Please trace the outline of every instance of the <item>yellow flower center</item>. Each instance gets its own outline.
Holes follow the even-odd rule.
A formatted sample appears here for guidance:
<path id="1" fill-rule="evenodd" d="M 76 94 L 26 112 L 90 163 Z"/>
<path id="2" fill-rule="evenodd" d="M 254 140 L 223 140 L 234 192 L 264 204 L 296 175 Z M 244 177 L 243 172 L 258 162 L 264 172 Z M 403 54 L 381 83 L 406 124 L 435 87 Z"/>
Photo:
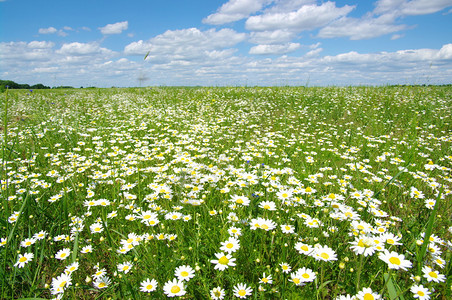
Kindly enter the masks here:
<path id="1" fill-rule="evenodd" d="M 264 209 L 268 209 L 266 210 L 270 209 L 270 207 L 268 204 L 264 206 Z"/>
<path id="2" fill-rule="evenodd" d="M 400 259 L 396 257 L 393 257 L 389 258 L 389 261 L 391 264 L 400 265 L 401 263 Z"/>
<path id="3" fill-rule="evenodd" d="M 19 260 L 19 262 L 23 262 L 27 261 L 27 258 L 25 257 L 21 257 Z"/>
<path id="4" fill-rule="evenodd" d="M 423 296 L 426 294 L 422 291 L 418 291 L 417 293 L 419 296 Z"/>
<path id="5" fill-rule="evenodd" d="M 236 200 L 236 203 L 241 204 L 243 204 L 243 199 L 240 198 Z"/>
<path id="6" fill-rule="evenodd" d="M 434 272 L 432 271 L 428 273 L 430 277 L 437 278 L 438 276 L 436 272 Z"/>
<path id="7" fill-rule="evenodd" d="M 234 245 L 232 243 L 228 243 L 226 246 L 226 248 L 230 249 L 233 248 Z"/>
<path id="8" fill-rule="evenodd" d="M 190 274 L 186 271 L 182 271 L 184 272 L 181 272 L 181 276 L 186 277 Z"/>
<path id="9" fill-rule="evenodd" d="M 227 265 L 229 263 L 229 259 L 225 256 L 222 256 L 218 261 L 219 263 L 223 265 Z"/>
<path id="10" fill-rule="evenodd" d="M 146 215 L 142 218 L 144 219 L 148 219 L 152 217 L 150 215 Z"/>
<path id="11" fill-rule="evenodd" d="M 63 259 L 66 255 L 66 253 L 62 253 L 61 256 Z"/>
<path id="12" fill-rule="evenodd" d="M 374 300 L 375 299 L 373 295 L 368 293 L 366 293 L 363 298 L 365 300 Z"/>
<path id="13" fill-rule="evenodd" d="M 267 283 L 268 281 L 268 279 L 266 278 L 262 278 L 262 282 Z"/>
<path id="14" fill-rule="evenodd" d="M 326 260 L 329 259 L 329 255 L 326 253 L 324 252 L 320 254 L 321 257 Z"/>
<path id="15" fill-rule="evenodd" d="M 268 225 L 264 224 L 260 226 L 262 227 L 261 228 L 265 230 L 269 228 Z"/>
<path id="16" fill-rule="evenodd" d="M 389 244 L 394 244 L 395 243 L 393 239 L 388 239 L 385 241 Z"/>
<path id="17" fill-rule="evenodd" d="M 176 285 L 171 288 L 171 293 L 176 294 L 180 292 L 181 288 L 178 286 Z"/>
<path id="18" fill-rule="evenodd" d="M 150 284 L 146 286 L 146 289 L 150 290 L 154 287 L 152 286 L 154 285 Z"/>
<path id="19" fill-rule="evenodd" d="M 103 282 L 102 281 L 99 285 L 99 288 L 105 287 L 107 285 Z"/>
<path id="20" fill-rule="evenodd" d="M 312 189 L 309 187 L 308 187 L 304 190 L 307 192 L 312 192 Z"/>
<path id="21" fill-rule="evenodd" d="M 301 276 L 306 279 L 310 277 L 309 274 L 305 273 Z"/>
<path id="22" fill-rule="evenodd" d="M 62 283 L 58 286 L 62 288 L 66 285 L 66 281 L 65 281 L 61 282 Z"/>
<path id="23" fill-rule="evenodd" d="M 303 245 L 302 247 L 301 245 L 301 250 L 306 251 L 310 250 L 309 249 L 307 245 Z"/>
<path id="24" fill-rule="evenodd" d="M 300 283 L 300 279 L 298 278 L 293 278 L 293 282 L 296 284 L 299 284 Z"/>
<path id="25" fill-rule="evenodd" d="M 238 293 L 240 296 L 245 296 L 246 295 L 246 291 L 242 289 L 243 290 L 239 290 Z"/>

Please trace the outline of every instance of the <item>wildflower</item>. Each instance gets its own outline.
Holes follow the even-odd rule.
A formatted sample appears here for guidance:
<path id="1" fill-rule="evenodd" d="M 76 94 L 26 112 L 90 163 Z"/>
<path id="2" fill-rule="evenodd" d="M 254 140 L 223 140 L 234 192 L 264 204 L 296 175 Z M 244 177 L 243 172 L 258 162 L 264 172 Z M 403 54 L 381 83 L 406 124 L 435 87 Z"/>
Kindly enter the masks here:
<path id="1" fill-rule="evenodd" d="M 103 227 L 102 224 L 97 222 L 98 223 L 93 223 L 90 227 L 91 233 L 99 233 L 103 231 Z"/>
<path id="2" fill-rule="evenodd" d="M 145 292 L 151 292 L 156 290 L 158 283 L 155 279 L 149 280 L 151 279 L 147 279 L 143 281 L 142 281 L 140 285 L 140 291 Z"/>
<path id="3" fill-rule="evenodd" d="M 290 274 L 291 279 L 288 280 L 291 281 L 296 285 L 299 286 L 303 286 L 305 284 L 300 277 L 301 277 L 299 273 L 295 272 L 294 272 Z"/>
<path id="4" fill-rule="evenodd" d="M 225 295 L 225 290 L 220 287 L 215 287 L 217 288 L 213 288 L 210 292 L 211 298 L 215 300 L 220 300 L 224 299 Z"/>
<path id="5" fill-rule="evenodd" d="M 71 264 L 65 268 L 64 273 L 68 275 L 70 275 L 75 271 L 78 269 L 79 265 L 79 263 L 77 262 L 75 262 Z"/>
<path id="6" fill-rule="evenodd" d="M 80 252 L 83 253 L 91 253 L 93 249 L 91 245 L 86 245 L 88 246 L 85 246 L 82 248 Z"/>
<path id="7" fill-rule="evenodd" d="M 241 228 L 234 227 L 230 227 L 228 230 L 228 233 L 233 236 L 237 237 L 241 235 Z"/>
<path id="8" fill-rule="evenodd" d="M 45 238 L 47 234 L 46 231 L 41 231 L 39 232 L 35 234 L 34 234 L 33 238 L 37 240 L 41 240 Z"/>
<path id="9" fill-rule="evenodd" d="M 186 265 L 182 266 L 180 266 L 176 268 L 175 272 L 175 276 L 179 279 L 177 280 L 184 281 L 182 280 L 188 281 L 195 276 L 195 272 L 190 266 Z"/>
<path id="10" fill-rule="evenodd" d="M 215 253 L 215 256 L 218 258 L 215 260 L 211 260 L 211 264 L 212 263 L 216 264 L 215 269 L 222 271 L 229 267 L 229 266 L 233 266 L 237 265 L 233 262 L 237 259 L 233 258 L 230 254 L 225 254 L 222 252 L 220 253 Z"/>
<path id="11" fill-rule="evenodd" d="M 312 255 L 316 260 L 329 261 L 337 260 L 336 252 L 327 246 L 320 246 L 315 248 L 314 247 L 314 252 Z"/>
<path id="12" fill-rule="evenodd" d="M 411 268 L 412 264 L 409 260 L 405 260 L 405 256 L 401 254 L 399 254 L 393 251 L 391 252 L 387 251 L 389 250 L 384 250 L 384 252 L 379 254 L 379 258 L 388 264 L 389 269 L 402 269 L 406 271 L 408 269 L 406 268 Z"/>
<path id="13" fill-rule="evenodd" d="M 33 259 L 34 255 L 33 253 L 26 253 L 24 254 L 19 254 L 19 256 L 18 260 L 14 266 L 19 268 L 23 268 L 25 264 L 29 263 L 29 262 Z"/>
<path id="14" fill-rule="evenodd" d="M 51 294 L 55 295 L 56 294 L 60 294 L 64 293 L 64 290 L 72 284 L 70 274 L 62 273 L 64 274 L 62 274 L 56 278 L 53 278 L 52 281 L 51 290 Z"/>
<path id="15" fill-rule="evenodd" d="M 233 195 L 231 200 L 230 201 L 243 206 L 249 206 L 250 202 L 249 198 L 245 196 L 243 196 Z"/>
<path id="16" fill-rule="evenodd" d="M 222 243 L 221 244 L 220 250 L 224 251 L 225 252 L 232 253 L 236 251 L 240 248 L 239 240 L 233 237 L 230 237 L 229 239 Z"/>
<path id="17" fill-rule="evenodd" d="M 286 234 L 290 234 L 295 232 L 295 229 L 293 225 L 282 224 L 284 225 L 280 225 L 281 231 Z"/>
<path id="18" fill-rule="evenodd" d="M 363 288 L 355 297 L 360 300 L 374 300 L 381 299 L 381 296 L 378 294 L 374 292 L 373 292 L 371 288 Z"/>
<path id="19" fill-rule="evenodd" d="M 261 201 L 263 202 L 259 203 L 259 207 L 263 209 L 271 211 L 275 211 L 276 209 L 276 204 L 272 201 Z"/>
<path id="20" fill-rule="evenodd" d="M 69 258 L 70 250 L 69 248 L 65 248 L 59 251 L 55 254 L 55 258 L 61 260 L 65 260 L 68 256 Z"/>
<path id="21" fill-rule="evenodd" d="M 95 268 L 97 269 L 96 273 L 94 273 L 93 277 L 96 279 L 98 279 L 105 275 L 106 275 L 106 269 L 100 269 L 97 267 Z"/>
<path id="22" fill-rule="evenodd" d="M 181 296 L 185 295 L 186 293 L 183 281 L 180 281 L 176 279 L 174 279 L 171 281 L 166 282 L 163 288 L 164 292 L 168 297 L 172 297 Z"/>
<path id="23" fill-rule="evenodd" d="M 301 254 L 310 255 L 312 253 L 313 249 L 310 245 L 302 243 L 303 242 L 297 242 L 295 245 L 295 249 Z"/>
<path id="24" fill-rule="evenodd" d="M 428 266 L 424 266 L 422 269 L 422 271 L 424 274 L 424 278 L 426 278 L 428 282 L 434 281 L 435 282 L 442 282 L 446 280 L 446 276 L 441 274 L 437 271 Z"/>
<path id="25" fill-rule="evenodd" d="M 244 299 L 248 297 L 246 296 L 250 296 L 253 290 L 245 284 L 241 283 L 240 283 L 233 287 L 234 296 L 240 298 Z"/>
<path id="26" fill-rule="evenodd" d="M 267 284 L 271 284 L 273 283 L 272 276 L 270 275 L 266 276 L 265 272 L 264 271 L 262 278 L 261 277 L 259 283 Z"/>
<path id="27" fill-rule="evenodd" d="M 354 252 L 357 255 L 362 255 L 366 256 L 373 255 L 376 249 L 376 245 L 373 238 L 365 236 L 361 236 L 356 238 L 355 237 L 355 241 L 350 243 L 353 247 L 350 247 Z"/>
<path id="28" fill-rule="evenodd" d="M 126 263 L 122 263 L 117 266 L 118 271 L 120 272 L 124 272 L 126 274 L 130 271 L 133 265 L 133 264 L 129 262 L 124 262 Z"/>
<path id="29" fill-rule="evenodd" d="M 298 278 L 300 278 L 301 282 L 311 282 L 316 278 L 316 274 L 310 269 L 304 267 L 299 269 L 296 272 Z"/>
<path id="30" fill-rule="evenodd" d="M 96 279 L 93 284 L 94 284 L 95 287 L 99 289 L 106 288 L 111 284 L 111 280 L 106 276 L 105 275 L 97 278 Z"/>
<path id="31" fill-rule="evenodd" d="M 423 285 L 413 285 L 410 289 L 410 290 L 413 294 L 413 297 L 420 300 L 426 300 L 430 299 L 430 296 L 429 296 L 431 293 L 428 288 L 423 287 Z"/>
<path id="32" fill-rule="evenodd" d="M 281 269 L 282 267 L 282 272 L 284 273 L 288 273 L 292 270 L 291 266 L 287 263 L 280 263 Z"/>
<path id="33" fill-rule="evenodd" d="M 27 238 L 23 241 L 22 241 L 20 245 L 25 248 L 26 248 L 32 245 L 36 242 L 36 239 L 32 238 Z"/>

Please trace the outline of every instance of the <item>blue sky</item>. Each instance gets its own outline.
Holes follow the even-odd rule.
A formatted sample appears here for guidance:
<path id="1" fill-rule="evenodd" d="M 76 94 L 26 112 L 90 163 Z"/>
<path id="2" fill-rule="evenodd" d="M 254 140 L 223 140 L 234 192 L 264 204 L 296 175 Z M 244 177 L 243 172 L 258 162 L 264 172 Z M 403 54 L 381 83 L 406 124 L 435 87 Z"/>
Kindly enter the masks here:
<path id="1" fill-rule="evenodd" d="M 194 85 L 326 85 L 436 84 L 452 83 L 452 0 L 382 0 L 374 1 L 256 0 L 141 0 L 115 1 L 93 0 L 89 1 L 21 0 L 0 0 L 0 79 L 32 84 L 85 86 Z"/>

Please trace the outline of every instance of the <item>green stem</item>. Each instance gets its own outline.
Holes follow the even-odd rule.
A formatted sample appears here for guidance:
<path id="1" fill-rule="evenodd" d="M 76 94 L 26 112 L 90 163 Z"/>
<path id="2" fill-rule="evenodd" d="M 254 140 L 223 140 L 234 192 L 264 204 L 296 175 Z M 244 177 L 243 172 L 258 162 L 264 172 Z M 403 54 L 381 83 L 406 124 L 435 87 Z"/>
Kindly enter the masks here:
<path id="1" fill-rule="evenodd" d="M 364 261 L 364 255 L 362 255 L 361 254 L 360 259 L 357 272 L 356 275 L 357 276 L 356 283 L 356 291 L 357 293 L 360 289 L 360 279 L 363 265 Z"/>

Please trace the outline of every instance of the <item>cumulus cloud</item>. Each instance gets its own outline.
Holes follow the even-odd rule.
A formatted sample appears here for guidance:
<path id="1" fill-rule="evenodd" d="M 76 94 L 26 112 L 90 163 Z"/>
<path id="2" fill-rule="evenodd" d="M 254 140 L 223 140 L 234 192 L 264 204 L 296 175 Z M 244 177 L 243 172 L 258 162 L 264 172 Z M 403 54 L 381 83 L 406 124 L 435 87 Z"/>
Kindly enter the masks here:
<path id="1" fill-rule="evenodd" d="M 288 12 L 271 12 L 249 17 L 246 22 L 246 29 L 254 31 L 269 31 L 281 29 L 288 29 L 300 32 L 306 30 L 312 30 L 326 25 L 334 20 L 344 16 L 351 12 L 355 8 L 352 6 L 346 5 L 342 7 L 336 7 L 335 3 L 331 2 L 327 2 L 320 5 L 312 4 L 302 6 L 296 10 Z"/>
<path id="2" fill-rule="evenodd" d="M 52 27 L 47 27 L 49 28 L 41 28 L 38 30 L 39 34 L 52 34 L 57 32 L 58 30 L 56 28 Z"/>
<path id="3" fill-rule="evenodd" d="M 256 44 L 278 44 L 288 42 L 296 38 L 297 34 L 297 33 L 289 30 L 283 29 L 276 29 L 278 30 L 270 31 L 265 31 L 251 32 L 249 42 Z"/>
<path id="4" fill-rule="evenodd" d="M 374 12 L 378 14 L 382 14 L 390 12 L 396 12 L 402 15 L 421 15 L 435 13 L 444 9 L 448 7 L 452 6 L 452 2 L 449 0 L 379 0 L 376 5 Z"/>
<path id="5" fill-rule="evenodd" d="M 216 13 L 210 15 L 204 19 L 203 18 L 203 23 L 215 25 L 219 25 L 236 21 L 243 19 L 247 17 L 251 14 L 256 12 L 260 10 L 268 3 L 272 2 L 272 0 L 230 0 L 224 4 L 218 9 Z"/>
<path id="6" fill-rule="evenodd" d="M 119 22 L 112 24 L 107 24 L 106 26 L 102 27 L 99 28 L 102 34 L 107 35 L 115 34 L 119 34 L 128 29 L 128 21 L 122 21 L 124 22 Z"/>
<path id="7" fill-rule="evenodd" d="M 272 44 L 274 45 L 264 44 L 255 46 L 250 49 L 249 54 L 267 55 L 270 54 L 284 54 L 292 52 L 300 48 L 302 46 L 298 43 L 286 43 L 288 44 L 278 45 Z"/>
<path id="8" fill-rule="evenodd" d="M 400 25 L 394 24 L 396 15 L 390 14 L 386 14 L 375 18 L 369 15 L 359 19 L 357 18 L 350 18 L 344 17 L 322 28 L 319 32 L 318 37 L 324 38 L 343 37 L 348 37 L 352 40 L 368 39 L 400 31 L 406 29 L 407 25 Z"/>
<path id="9" fill-rule="evenodd" d="M 67 43 L 62 45 L 60 49 L 55 52 L 61 54 L 66 55 L 77 56 L 90 55 L 98 53 L 107 54 L 111 54 L 114 52 L 110 50 L 105 48 L 101 48 L 98 44 L 94 43 L 84 43 L 74 42 L 72 43 Z"/>
<path id="10" fill-rule="evenodd" d="M 211 29 L 206 31 L 202 31 L 196 28 L 178 30 L 169 30 L 147 41 L 140 40 L 136 42 L 131 43 L 124 48 L 125 55 L 146 55 L 149 51 L 148 60 L 163 62 L 178 60 L 199 60 L 218 52 L 211 52 L 215 50 L 220 51 L 232 47 L 246 39 L 246 34 L 237 32 L 231 29 L 223 29 L 219 30 Z M 230 53 L 230 51 L 220 53 Z"/>

